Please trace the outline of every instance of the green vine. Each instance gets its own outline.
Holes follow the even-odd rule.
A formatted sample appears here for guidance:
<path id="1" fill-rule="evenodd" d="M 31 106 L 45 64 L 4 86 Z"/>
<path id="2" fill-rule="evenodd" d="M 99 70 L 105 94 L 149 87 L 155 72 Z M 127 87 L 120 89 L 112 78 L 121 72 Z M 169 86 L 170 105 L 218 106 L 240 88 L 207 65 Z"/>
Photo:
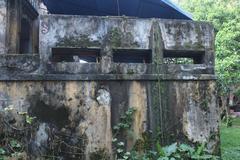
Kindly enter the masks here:
<path id="1" fill-rule="evenodd" d="M 5 110 L 1 112 L 1 123 L 2 121 L 1 127 L 4 127 L 4 132 L 1 133 L 0 144 L 0 160 L 11 159 L 26 159 L 27 155 L 26 154 L 26 147 L 27 149 L 26 142 L 26 138 L 28 133 L 30 133 L 33 124 L 36 117 L 33 117 L 28 114 L 28 112 L 19 112 L 15 110 L 13 106 L 9 106 L 4 109 Z M 15 112 L 24 120 L 24 124 L 22 125 L 25 127 L 18 128 L 13 125 L 5 119 L 4 114 L 8 113 L 12 113 L 10 112 Z"/>
<path id="2" fill-rule="evenodd" d="M 130 129 L 131 129 L 132 124 L 133 120 L 133 116 L 136 110 L 133 108 L 129 108 L 120 118 L 120 122 L 113 127 L 114 133 L 113 139 L 112 141 L 116 148 L 115 149 L 115 159 L 118 160 L 125 160 L 129 159 L 129 158 L 131 154 L 130 152 L 126 152 L 125 149 L 125 143 L 119 140 L 117 137 L 118 136 L 121 134 L 122 134 Z"/>

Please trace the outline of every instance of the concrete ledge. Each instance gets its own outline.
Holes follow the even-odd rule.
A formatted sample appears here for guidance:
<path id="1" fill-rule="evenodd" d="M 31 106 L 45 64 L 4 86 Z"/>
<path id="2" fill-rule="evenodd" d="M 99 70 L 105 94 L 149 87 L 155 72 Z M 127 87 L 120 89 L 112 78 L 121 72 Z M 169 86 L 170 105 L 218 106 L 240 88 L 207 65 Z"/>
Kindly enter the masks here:
<path id="1" fill-rule="evenodd" d="M 0 55 L 0 71 L 3 70 L 4 70 L 8 71 L 12 73 L 12 72 L 25 73 L 33 72 L 33 71 L 37 70 L 40 64 L 40 58 L 38 54 L 2 54 L 4 55 Z M 6 73 L 2 71 L 1 74 Z"/>
<path id="2" fill-rule="evenodd" d="M 174 75 L 170 74 L 93 74 L 79 74 L 75 75 L 55 74 L 47 74 L 43 75 L 37 74 L 24 74 L 22 75 L 17 75 L 13 77 L 2 76 L 0 77 L 0 81 L 124 81 L 128 80 L 133 81 L 131 80 L 144 81 L 156 81 L 160 80 L 167 81 L 195 81 L 216 80 L 216 76 L 215 75 L 207 74 L 178 74 Z"/>
<path id="3" fill-rule="evenodd" d="M 101 73 L 101 65 L 98 63 L 86 63 L 84 64 L 76 62 L 57 62 L 59 63 L 55 63 L 48 65 L 47 72 L 50 74 L 94 74 Z"/>
<path id="4" fill-rule="evenodd" d="M 60 62 L 62 63 L 57 63 L 49 64 L 47 70 L 47 74 L 104 74 L 101 67 L 102 64 L 98 63 L 89 63 L 83 64 L 76 62 Z M 214 74 L 214 67 L 205 65 L 206 64 L 162 64 L 164 65 L 160 65 L 160 74 L 180 74 L 178 73 L 185 74 Z M 111 69 L 109 69 L 108 74 L 121 74 L 119 75 L 126 74 L 150 74 L 159 73 L 158 68 L 159 67 L 155 64 L 132 63 L 131 63 L 114 63 L 110 64 L 112 65 Z"/>
<path id="5" fill-rule="evenodd" d="M 177 74 L 181 73 L 194 74 L 213 74 L 215 73 L 214 68 L 213 66 L 202 64 L 165 64 L 161 66 L 163 67 L 163 73 L 166 74 Z"/>

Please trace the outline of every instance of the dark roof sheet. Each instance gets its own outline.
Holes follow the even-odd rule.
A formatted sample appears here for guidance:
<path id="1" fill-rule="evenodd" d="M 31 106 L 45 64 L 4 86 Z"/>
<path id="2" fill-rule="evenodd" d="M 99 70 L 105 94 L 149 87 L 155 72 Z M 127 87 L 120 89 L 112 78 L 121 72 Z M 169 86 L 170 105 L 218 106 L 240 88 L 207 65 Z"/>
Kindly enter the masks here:
<path id="1" fill-rule="evenodd" d="M 50 13 L 55 14 L 79 15 L 84 15 L 107 16 L 117 16 L 121 15 L 137 17 L 142 18 L 154 18 L 177 19 L 183 19 L 192 20 L 191 15 L 187 13 L 181 9 L 176 5 L 169 0 L 43 0 L 48 9 Z"/>

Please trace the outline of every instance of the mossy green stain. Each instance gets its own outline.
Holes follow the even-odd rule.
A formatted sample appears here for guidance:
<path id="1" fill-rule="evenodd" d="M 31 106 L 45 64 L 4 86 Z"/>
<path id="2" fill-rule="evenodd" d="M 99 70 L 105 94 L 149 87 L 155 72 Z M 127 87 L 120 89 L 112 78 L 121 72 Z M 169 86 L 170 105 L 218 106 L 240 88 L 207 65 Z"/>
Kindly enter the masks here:
<path id="1" fill-rule="evenodd" d="M 58 47 L 87 47 L 85 48 L 90 47 L 97 47 L 101 45 L 101 43 L 100 42 L 95 40 L 95 41 L 90 40 L 90 38 L 86 35 L 81 35 L 77 37 L 72 36 L 60 39 L 58 41 L 56 45 Z"/>
<path id="2" fill-rule="evenodd" d="M 115 28 L 111 29 L 108 33 L 109 37 L 108 35 L 108 40 L 110 41 L 110 45 L 114 48 L 123 47 L 125 47 L 132 48 L 141 46 L 135 41 L 134 42 L 134 37 L 131 32 L 123 32 L 118 28 Z"/>
<path id="3" fill-rule="evenodd" d="M 122 36 L 121 31 L 117 28 L 112 29 L 109 33 L 109 36 L 112 47 L 117 47 L 121 46 L 121 42 Z"/>
<path id="4" fill-rule="evenodd" d="M 207 99 L 203 99 L 201 103 L 200 104 L 201 109 L 206 112 L 209 110 L 208 103 L 209 100 Z"/>

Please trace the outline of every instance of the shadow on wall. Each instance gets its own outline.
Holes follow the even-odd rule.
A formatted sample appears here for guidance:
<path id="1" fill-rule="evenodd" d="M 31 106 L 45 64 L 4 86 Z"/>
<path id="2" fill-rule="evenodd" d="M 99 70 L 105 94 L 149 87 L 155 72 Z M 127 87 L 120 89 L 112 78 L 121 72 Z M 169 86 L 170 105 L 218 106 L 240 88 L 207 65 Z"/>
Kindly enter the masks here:
<path id="1" fill-rule="evenodd" d="M 54 107 L 55 106 L 46 105 L 43 101 L 39 100 L 38 100 L 35 105 L 34 105 L 29 109 L 29 113 L 36 117 L 41 122 L 53 124 L 57 126 L 58 128 L 62 128 L 68 124 L 69 124 L 69 118 L 68 120 L 69 115 L 69 112 L 66 106 Z"/>

